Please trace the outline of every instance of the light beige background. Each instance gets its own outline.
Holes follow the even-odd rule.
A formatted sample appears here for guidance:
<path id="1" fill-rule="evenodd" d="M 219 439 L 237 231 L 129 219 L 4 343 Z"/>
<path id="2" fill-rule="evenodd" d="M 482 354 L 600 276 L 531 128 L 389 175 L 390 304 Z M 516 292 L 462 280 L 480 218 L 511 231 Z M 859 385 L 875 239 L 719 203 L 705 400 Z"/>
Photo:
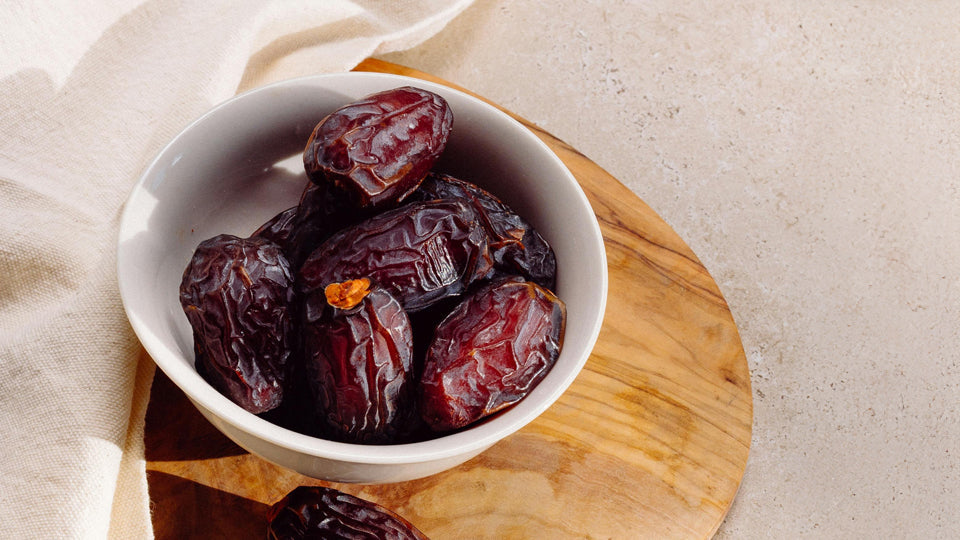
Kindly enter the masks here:
<path id="1" fill-rule="evenodd" d="M 810 2 L 582 1 L 532 2 L 480 0 L 437 36 L 413 50 L 382 57 L 456 82 L 512 110 L 573 145 L 626 184 L 675 228 L 707 266 L 723 291 L 737 321 L 751 368 L 755 411 L 753 444 L 744 482 L 718 538 L 960 538 L 960 412 L 960 122 L 960 4 L 949 2 Z"/>

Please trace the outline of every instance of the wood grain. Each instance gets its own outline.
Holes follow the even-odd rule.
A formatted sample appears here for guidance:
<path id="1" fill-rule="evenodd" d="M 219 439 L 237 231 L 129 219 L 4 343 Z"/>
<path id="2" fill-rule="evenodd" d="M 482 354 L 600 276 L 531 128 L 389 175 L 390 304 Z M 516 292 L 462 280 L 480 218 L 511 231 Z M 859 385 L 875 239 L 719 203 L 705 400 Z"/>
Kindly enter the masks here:
<path id="1" fill-rule="evenodd" d="M 751 439 L 752 401 L 749 370 L 732 315 L 714 280 L 681 238 L 638 197 L 582 154 L 544 131 L 518 118 L 555 151 L 581 183 L 602 226 L 609 266 L 610 292 L 601 336 L 583 372 L 558 402 L 533 423 L 460 467 L 423 479 L 398 484 L 366 486 L 331 484 L 337 488 L 384 505 L 405 516 L 433 539 L 490 538 L 709 538 L 715 533 L 735 496 L 745 468 Z M 158 370 L 147 415 L 146 456 L 156 538 L 212 537 L 263 538 L 268 506 L 298 485 L 328 485 L 273 465 L 238 448 L 202 418 L 173 384 Z M 356 70 L 401 74 L 459 87 L 412 69 L 368 59 Z"/>

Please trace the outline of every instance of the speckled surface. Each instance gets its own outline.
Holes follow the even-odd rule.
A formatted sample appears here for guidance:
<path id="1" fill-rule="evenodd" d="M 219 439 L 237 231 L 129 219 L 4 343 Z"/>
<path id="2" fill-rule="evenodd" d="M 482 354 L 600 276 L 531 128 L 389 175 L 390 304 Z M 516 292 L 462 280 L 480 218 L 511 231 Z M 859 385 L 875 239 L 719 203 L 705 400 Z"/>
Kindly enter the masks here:
<path id="1" fill-rule="evenodd" d="M 960 538 L 960 214 L 960 31 L 960 4 L 945 2 L 828 2 L 560 1 L 551 3 L 480 0 L 438 35 L 415 49 L 382 57 L 451 80 L 503 105 L 578 148 L 643 198 L 685 239 L 716 279 L 737 321 L 752 372 L 755 432 L 743 485 L 717 538 Z"/>

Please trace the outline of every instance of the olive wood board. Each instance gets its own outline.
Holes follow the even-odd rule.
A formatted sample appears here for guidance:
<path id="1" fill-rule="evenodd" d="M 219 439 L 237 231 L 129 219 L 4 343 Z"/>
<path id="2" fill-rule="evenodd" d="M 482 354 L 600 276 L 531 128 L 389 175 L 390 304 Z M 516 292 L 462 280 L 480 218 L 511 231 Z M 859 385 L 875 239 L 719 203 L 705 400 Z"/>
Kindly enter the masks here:
<path id="1" fill-rule="evenodd" d="M 715 533 L 733 501 L 746 467 L 752 431 L 752 398 L 749 369 L 733 317 L 716 283 L 684 241 L 636 195 L 578 151 L 523 119 L 517 118 L 550 146 L 580 182 L 598 218 L 604 238 L 609 272 L 609 294 L 602 331 L 587 365 L 563 396 L 538 419 L 461 466 L 423 479 L 384 485 L 328 484 L 279 467 L 241 449 L 214 428 L 158 369 L 153 383 L 145 427 L 146 468 L 156 538 L 265 538 L 268 508 L 298 485 L 329 485 L 383 505 L 405 517 L 432 539 L 588 538 L 592 539 L 709 538 Z M 377 60 L 365 60 L 355 70 L 402 74 L 466 90 L 416 70 Z"/>

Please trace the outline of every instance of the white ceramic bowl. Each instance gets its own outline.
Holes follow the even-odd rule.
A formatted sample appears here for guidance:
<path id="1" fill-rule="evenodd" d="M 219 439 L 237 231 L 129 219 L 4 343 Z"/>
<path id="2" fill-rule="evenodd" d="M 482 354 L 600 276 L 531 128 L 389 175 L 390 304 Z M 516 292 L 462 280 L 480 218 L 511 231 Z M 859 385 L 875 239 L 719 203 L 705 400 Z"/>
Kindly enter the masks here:
<path id="1" fill-rule="evenodd" d="M 132 191 L 122 217 L 118 245 L 118 272 L 120 293 L 132 327 L 155 362 L 212 424 L 243 448 L 270 461 L 312 477 L 337 482 L 382 483 L 420 478 L 456 466 L 526 425 L 549 407 L 573 381 L 589 356 L 601 326 L 607 290 L 607 269 L 600 229 L 586 197 L 572 175 L 544 143 L 509 116 L 466 94 L 421 80 L 385 74 L 347 73 L 300 78 L 270 85 L 237 96 L 212 109 L 173 139 L 147 168 Z M 492 191 L 530 221 L 555 249 L 558 267 L 557 295 L 567 304 L 568 317 L 561 357 L 543 381 L 519 404 L 470 429 L 425 442 L 380 446 L 347 444 L 318 439 L 282 428 L 245 411 L 209 386 L 194 370 L 191 329 L 179 303 L 178 289 L 183 271 L 199 241 L 224 232 L 245 237 L 278 212 L 295 204 L 306 182 L 301 159 L 307 138 L 316 124 L 332 110 L 368 94 L 404 85 L 417 86 L 443 95 L 454 112 L 454 123 L 447 149 L 435 169 L 472 181 Z"/>

